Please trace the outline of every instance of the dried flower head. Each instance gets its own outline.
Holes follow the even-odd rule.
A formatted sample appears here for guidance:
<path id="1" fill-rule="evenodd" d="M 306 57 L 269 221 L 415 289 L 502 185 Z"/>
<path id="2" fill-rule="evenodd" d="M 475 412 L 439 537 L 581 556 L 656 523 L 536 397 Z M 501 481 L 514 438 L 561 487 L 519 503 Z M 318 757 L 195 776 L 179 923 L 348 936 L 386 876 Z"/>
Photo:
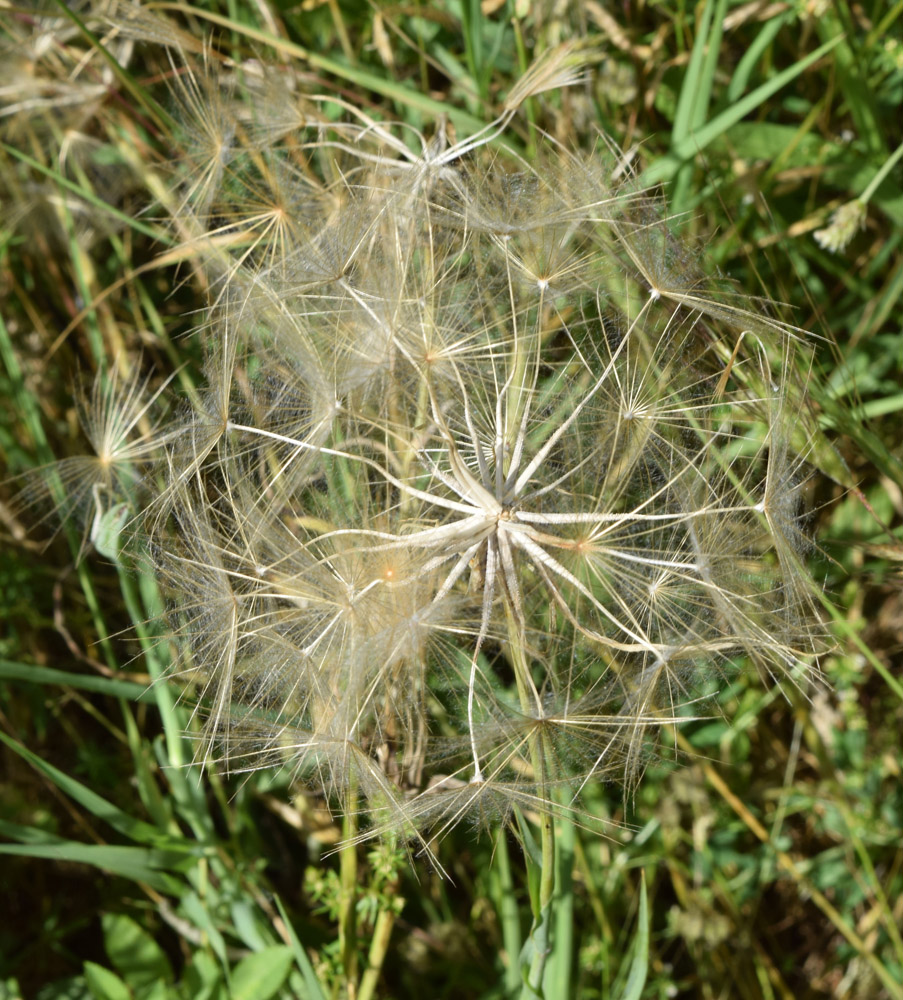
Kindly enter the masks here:
<path id="1" fill-rule="evenodd" d="M 799 440 L 805 424 L 793 383 L 798 336 L 762 307 L 712 279 L 674 233 L 658 197 L 638 187 L 618 152 L 603 145 L 584 157 L 550 143 L 537 165 L 486 150 L 528 95 L 576 74 L 571 51 L 542 63 L 516 90 L 499 121 L 455 144 L 442 131 L 430 141 L 327 98 L 310 98 L 291 132 L 274 127 L 276 77 L 257 72 L 246 101 L 239 86 L 182 74 L 181 112 L 200 120 L 175 205 L 179 231 L 203 253 L 211 274 L 211 306 L 202 329 L 208 385 L 164 435 L 168 483 L 148 507 L 149 552 L 169 596 L 173 626 L 183 642 L 183 676 L 199 681 L 207 726 L 202 753 L 237 771 L 280 765 L 345 807 L 369 813 L 372 830 L 395 829 L 424 843 L 465 817 L 485 823 L 517 807 L 579 816 L 579 792 L 592 780 L 636 781 L 660 728 L 684 716 L 710 681 L 750 658 L 762 670 L 804 685 L 813 646 L 807 584 L 799 560 Z M 301 107 L 289 88 L 285 106 Z"/>

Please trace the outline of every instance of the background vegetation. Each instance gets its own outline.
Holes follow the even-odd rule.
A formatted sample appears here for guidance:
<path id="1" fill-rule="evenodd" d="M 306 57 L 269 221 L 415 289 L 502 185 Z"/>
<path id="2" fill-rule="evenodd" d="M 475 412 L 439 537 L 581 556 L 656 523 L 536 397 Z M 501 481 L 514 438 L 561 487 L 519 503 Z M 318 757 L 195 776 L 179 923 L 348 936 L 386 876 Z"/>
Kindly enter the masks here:
<path id="1" fill-rule="evenodd" d="M 535 154 L 541 130 L 588 149 L 602 132 L 633 153 L 644 182 L 660 184 L 705 267 L 728 274 L 749 292 L 786 302 L 786 318 L 819 339 L 808 391 L 823 434 L 809 450 L 810 558 L 836 645 L 821 663 L 831 688 L 810 700 L 765 688 L 752 672 L 717 693 L 711 719 L 684 727 L 672 763 L 649 768 L 633 802 L 613 787 L 594 789 L 597 810 L 624 824 L 610 840 L 575 831 L 566 851 L 549 997 L 903 998 L 903 785 L 899 737 L 903 720 L 903 320 L 903 125 L 903 3 L 604 3 L 454 2 L 371 5 L 354 1 L 259 3 L 155 6 L 199 58 L 228 58 L 293 64 L 306 86 L 433 133 L 442 114 L 459 137 L 492 118 L 533 54 L 572 38 L 592 41 L 591 67 L 582 85 L 532 100 L 516 127 L 524 152 Z M 327 813 L 272 774 L 230 781 L 180 768 L 193 754 L 176 687 L 147 684 L 165 666 L 145 620 L 155 596 L 94 549 L 78 562 L 83 538 L 22 513 L 12 502 L 21 484 L 8 480 L 0 493 L 0 693 L 2 881 L 5 915 L 0 925 L 0 997 L 324 997 L 344 989 L 337 928 L 345 888 L 330 848 L 342 831 Z M 159 84 L 172 70 L 156 46 L 110 28 L 128 23 L 131 8 L 6 4 L 2 11 L 2 230 L 0 234 L 0 441 L 6 478 L 84 449 L 72 388 L 112 356 L 158 380 L 179 367 L 186 387 L 199 357 L 190 333 L 207 292 L 190 259 L 178 259 L 153 199 L 165 197 L 167 156 Z M 358 997 L 503 997 L 519 993 L 516 952 L 530 922 L 519 844 L 513 835 L 479 839 L 461 828 L 441 846 L 450 882 L 379 847 L 362 848 L 357 954 L 363 976 Z"/>

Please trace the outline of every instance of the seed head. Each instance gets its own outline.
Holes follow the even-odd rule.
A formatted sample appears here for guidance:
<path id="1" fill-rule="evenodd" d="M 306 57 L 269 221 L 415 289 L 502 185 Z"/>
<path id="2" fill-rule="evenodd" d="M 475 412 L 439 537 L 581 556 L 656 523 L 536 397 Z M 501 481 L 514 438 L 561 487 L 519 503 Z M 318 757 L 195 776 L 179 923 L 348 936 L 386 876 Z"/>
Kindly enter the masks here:
<path id="1" fill-rule="evenodd" d="M 206 107 L 212 84 L 183 76 L 183 110 L 208 123 L 185 160 L 185 188 L 172 202 L 192 245 L 210 247 L 211 305 L 202 329 L 209 387 L 165 434 L 167 485 L 149 508 L 153 559 L 167 591 L 186 676 L 200 681 L 207 731 L 201 752 L 234 771 L 281 765 L 340 805 L 369 812 L 372 832 L 390 828 L 425 842 L 466 817 L 494 821 L 516 806 L 579 817 L 579 793 L 595 780 L 637 781 L 660 728 L 696 711 L 702 689 L 746 660 L 804 687 L 814 645 L 809 590 L 799 557 L 804 415 L 795 379 L 799 334 L 706 273 L 700 258 L 682 244 L 658 197 L 638 186 L 618 153 L 601 145 L 587 158 L 549 143 L 537 165 L 485 150 L 529 94 L 574 74 L 569 58 L 542 66 L 513 94 L 501 118 L 470 139 L 428 141 L 327 98 L 309 99 L 306 131 L 287 133 L 255 110 L 263 76 L 245 105 L 233 79 L 225 102 Z"/>

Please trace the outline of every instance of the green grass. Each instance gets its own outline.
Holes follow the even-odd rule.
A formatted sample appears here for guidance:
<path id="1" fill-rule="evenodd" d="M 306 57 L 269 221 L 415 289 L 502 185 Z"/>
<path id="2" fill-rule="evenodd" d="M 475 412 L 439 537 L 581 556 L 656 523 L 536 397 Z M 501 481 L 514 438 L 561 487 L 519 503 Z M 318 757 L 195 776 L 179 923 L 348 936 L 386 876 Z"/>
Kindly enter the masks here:
<path id="1" fill-rule="evenodd" d="M 819 437 L 792 444 L 806 458 L 810 571 L 819 584 L 833 644 L 821 659 L 829 690 L 810 701 L 744 673 L 718 691 L 708 717 L 669 735 L 672 760 L 650 766 L 629 802 L 615 785 L 587 789 L 592 814 L 622 824 L 608 839 L 563 824 L 558 832 L 551 951 L 544 976 L 546 998 L 903 998 L 903 776 L 901 772 L 903 567 L 903 178 L 899 158 L 903 96 L 903 3 L 795 5 L 761 20 L 753 8 L 727 3 L 630 5 L 616 32 L 592 7 L 556 20 L 544 6 L 507 2 L 489 14 L 470 0 L 382 9 L 351 0 L 306 10 L 241 4 L 169 5 L 159 11 L 197 54 L 212 34 L 214 61 L 260 59 L 297 66 L 307 92 L 339 94 L 371 115 L 432 133 L 444 113 L 459 140 L 493 118 L 533 53 L 588 32 L 597 42 L 585 84 L 533 97 L 513 126 L 511 142 L 530 155 L 543 145 L 542 131 L 591 149 L 599 129 L 635 152 L 643 180 L 663 183 L 682 230 L 708 271 L 721 270 L 749 293 L 786 303 L 784 318 L 810 333 L 816 346 L 805 404 L 818 416 Z M 190 334 L 206 296 L 202 272 L 165 224 L 159 203 L 174 126 L 161 77 L 174 71 L 151 43 L 129 46 L 83 11 L 79 22 L 61 7 L 39 23 L 25 10 L 3 11 L 0 64 L 11 113 L 0 119 L 3 228 L 0 246 L 0 410 L 0 566 L 0 829 L 7 915 L 0 930 L 0 998 L 339 997 L 356 962 L 359 1000 L 371 997 L 503 998 L 520 996 L 538 893 L 540 838 L 531 816 L 490 838 L 457 829 L 438 849 L 450 880 L 385 845 L 355 851 L 356 886 L 333 849 L 342 825 L 278 774 L 227 779 L 186 767 L 196 751 L 191 697 L 165 675 L 176 652 L 157 619 L 164 599 L 125 553 L 87 551 L 80 530 L 13 504 L 28 469 L 85 450 L 73 403 L 73 386 L 113 359 L 120 372 L 173 373 L 184 395 L 197 391 L 200 351 Z M 858 198 L 867 202 L 864 225 L 833 255 L 814 238 L 836 209 Z M 40 30 L 48 40 L 34 64 L 20 56 Z"/>

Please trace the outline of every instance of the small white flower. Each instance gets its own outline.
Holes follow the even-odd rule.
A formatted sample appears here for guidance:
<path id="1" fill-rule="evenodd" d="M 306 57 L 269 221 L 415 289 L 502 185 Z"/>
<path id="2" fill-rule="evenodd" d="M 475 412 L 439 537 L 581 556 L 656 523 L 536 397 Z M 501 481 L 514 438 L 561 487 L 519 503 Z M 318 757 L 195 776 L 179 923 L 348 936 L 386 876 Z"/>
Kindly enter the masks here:
<path id="1" fill-rule="evenodd" d="M 866 206 L 861 200 L 855 199 L 841 206 L 833 212 L 828 227 L 814 231 L 814 237 L 819 246 L 833 254 L 846 248 L 858 231 L 864 228 L 866 216 Z"/>

